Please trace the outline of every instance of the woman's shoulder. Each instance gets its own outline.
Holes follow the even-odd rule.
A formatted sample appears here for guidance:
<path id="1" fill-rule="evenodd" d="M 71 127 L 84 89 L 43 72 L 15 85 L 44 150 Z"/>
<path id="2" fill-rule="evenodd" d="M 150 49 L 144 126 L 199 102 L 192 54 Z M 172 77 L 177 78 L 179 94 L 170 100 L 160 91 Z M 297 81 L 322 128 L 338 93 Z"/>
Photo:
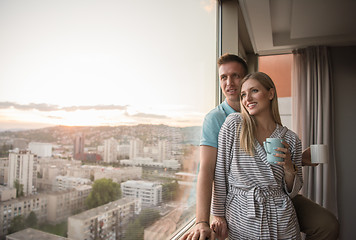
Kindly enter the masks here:
<path id="1" fill-rule="evenodd" d="M 236 112 L 237 113 L 232 113 L 228 115 L 225 121 L 226 122 L 241 122 L 242 118 L 240 113 Z"/>
<path id="2" fill-rule="evenodd" d="M 287 129 L 286 134 L 285 132 L 285 136 L 286 140 L 288 140 L 292 142 L 300 142 L 300 138 L 299 137 L 295 132 L 291 130 L 286 127 L 281 127 Z"/>
<path id="3" fill-rule="evenodd" d="M 235 129 L 237 125 L 241 122 L 242 119 L 240 113 L 232 113 L 230 114 L 229 114 L 225 120 L 224 124 L 223 124 L 222 128 Z"/>

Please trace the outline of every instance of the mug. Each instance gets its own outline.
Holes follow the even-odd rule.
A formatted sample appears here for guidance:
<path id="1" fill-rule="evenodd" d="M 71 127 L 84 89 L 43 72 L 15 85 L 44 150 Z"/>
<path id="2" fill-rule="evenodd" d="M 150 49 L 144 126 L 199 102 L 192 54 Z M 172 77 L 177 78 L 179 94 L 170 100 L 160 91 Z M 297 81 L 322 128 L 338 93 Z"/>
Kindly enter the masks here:
<path id="1" fill-rule="evenodd" d="M 267 154 L 267 160 L 270 164 L 274 164 L 277 162 L 283 162 L 284 160 L 283 158 L 275 156 L 272 154 L 278 153 L 282 153 L 284 152 L 277 151 L 274 149 L 278 147 L 283 148 L 285 148 L 286 147 L 282 144 L 283 140 L 284 139 L 278 138 L 267 138 L 266 141 L 263 142 L 264 148 Z"/>
<path id="2" fill-rule="evenodd" d="M 328 147 L 327 145 L 321 144 L 316 144 L 314 145 L 310 145 L 311 157 L 311 163 L 328 163 L 329 154 Z"/>

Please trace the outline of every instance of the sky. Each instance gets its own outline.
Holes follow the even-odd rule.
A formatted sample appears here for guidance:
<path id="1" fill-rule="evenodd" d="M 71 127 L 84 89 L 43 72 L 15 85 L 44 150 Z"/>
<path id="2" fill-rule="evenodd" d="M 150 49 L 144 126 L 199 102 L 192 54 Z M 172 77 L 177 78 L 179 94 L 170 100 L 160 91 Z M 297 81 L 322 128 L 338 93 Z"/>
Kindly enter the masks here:
<path id="1" fill-rule="evenodd" d="M 100 126 L 104 125 L 165 124 L 176 126 L 194 126 L 201 125 L 204 115 L 215 106 L 216 55 L 216 0 L 132 0 L 128 1 L 116 0 L 0 0 L 0 129 L 37 128 L 58 125 L 81 126 L 85 125 Z"/>

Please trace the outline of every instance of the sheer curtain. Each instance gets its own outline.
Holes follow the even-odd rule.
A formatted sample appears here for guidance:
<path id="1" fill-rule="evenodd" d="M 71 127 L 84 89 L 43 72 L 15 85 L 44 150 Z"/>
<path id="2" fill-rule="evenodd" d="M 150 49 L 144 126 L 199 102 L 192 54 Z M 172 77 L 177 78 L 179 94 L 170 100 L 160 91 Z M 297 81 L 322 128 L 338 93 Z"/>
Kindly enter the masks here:
<path id="1" fill-rule="evenodd" d="M 301 139 L 304 149 L 313 144 L 324 144 L 328 145 L 329 151 L 329 162 L 326 164 L 320 164 L 315 167 L 303 167 L 304 185 L 302 189 L 302 194 L 312 200 L 329 210 L 337 217 L 336 172 L 336 167 L 334 153 L 334 122 L 333 118 L 334 114 L 333 105 L 333 87 L 330 55 L 327 47 L 321 46 L 317 47 L 310 47 L 293 51 L 292 84 L 292 107 L 293 117 L 292 122 L 293 128 L 297 133 Z"/>

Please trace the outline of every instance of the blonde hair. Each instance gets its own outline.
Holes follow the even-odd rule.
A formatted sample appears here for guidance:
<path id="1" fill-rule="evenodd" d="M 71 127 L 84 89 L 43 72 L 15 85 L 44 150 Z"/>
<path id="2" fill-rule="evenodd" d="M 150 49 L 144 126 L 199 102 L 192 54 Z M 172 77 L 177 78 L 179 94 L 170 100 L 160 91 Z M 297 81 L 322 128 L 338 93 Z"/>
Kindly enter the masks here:
<path id="1" fill-rule="evenodd" d="M 240 134 L 240 144 L 241 148 L 252 156 L 254 156 L 255 150 L 254 152 L 255 146 L 255 139 L 257 135 L 257 131 L 256 128 L 257 124 L 254 116 L 251 116 L 245 108 L 242 103 L 241 95 L 239 93 L 242 122 L 239 127 L 241 129 Z M 278 101 L 276 89 L 274 84 L 271 78 L 266 74 L 262 72 L 255 72 L 257 73 L 252 73 L 245 76 L 241 81 L 239 87 L 239 91 L 241 94 L 241 87 L 247 80 L 252 79 L 257 80 L 266 90 L 275 89 L 273 98 L 272 98 L 270 106 L 272 114 L 272 117 L 275 123 L 282 125 L 278 108 Z"/>

